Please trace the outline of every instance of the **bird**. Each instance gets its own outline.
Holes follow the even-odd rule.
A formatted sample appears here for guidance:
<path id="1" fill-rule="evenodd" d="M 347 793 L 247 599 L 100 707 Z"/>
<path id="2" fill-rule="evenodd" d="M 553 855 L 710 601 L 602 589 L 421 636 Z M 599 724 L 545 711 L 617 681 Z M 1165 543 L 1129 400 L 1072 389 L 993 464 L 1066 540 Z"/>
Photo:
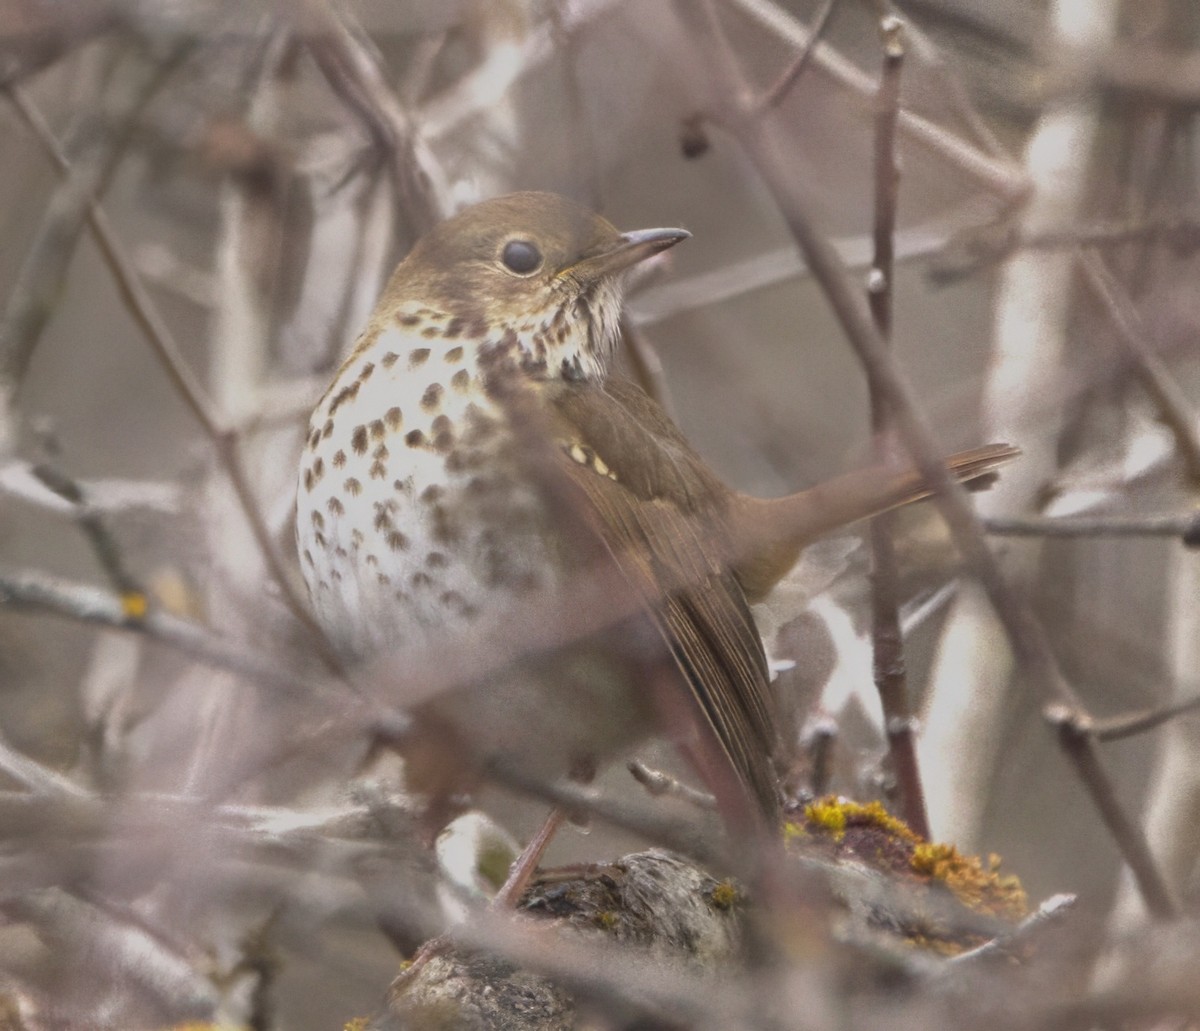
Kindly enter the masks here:
<path id="1" fill-rule="evenodd" d="M 654 734 L 675 738 L 734 822 L 747 813 L 768 827 L 780 819 L 781 801 L 775 767 L 780 731 L 766 654 L 750 610 L 794 564 L 804 546 L 823 534 L 930 493 L 914 469 L 865 468 L 779 499 L 759 499 L 732 489 L 719 479 L 659 403 L 615 370 L 626 271 L 691 236 L 683 229 L 658 228 L 624 232 L 582 205 L 552 193 L 520 192 L 483 201 L 442 222 L 417 242 L 392 275 L 371 317 L 312 413 L 299 467 L 296 516 L 298 554 L 316 618 L 339 652 L 353 663 L 416 647 L 472 648 L 485 638 L 480 627 L 537 622 L 556 612 L 578 628 L 559 640 L 543 632 L 525 654 L 517 643 L 505 665 L 418 703 L 413 715 L 440 757 L 423 790 L 446 793 L 455 769 L 499 758 L 546 778 L 569 774 L 584 778 Z M 989 445 L 947 459 L 951 473 L 964 480 L 989 474 L 1016 454 L 1008 445 Z M 608 576 L 628 596 L 605 616 L 587 589 Z"/>

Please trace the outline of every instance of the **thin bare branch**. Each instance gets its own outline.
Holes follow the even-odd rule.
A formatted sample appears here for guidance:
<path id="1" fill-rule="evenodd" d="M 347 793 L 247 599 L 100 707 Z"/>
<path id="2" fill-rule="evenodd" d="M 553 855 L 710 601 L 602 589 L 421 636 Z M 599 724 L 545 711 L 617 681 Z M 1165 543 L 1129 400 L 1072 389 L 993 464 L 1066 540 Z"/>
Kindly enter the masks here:
<path id="1" fill-rule="evenodd" d="M 760 111 L 777 107 L 787 95 L 803 73 L 810 61 L 816 48 L 828 26 L 832 15 L 837 4 L 837 0 L 826 0 L 813 20 L 808 38 L 790 65 L 766 91 L 755 106 Z"/>
<path id="2" fill-rule="evenodd" d="M 895 514 L 885 513 L 872 520 L 869 529 L 871 556 L 871 632 L 874 682 L 881 701 L 892 769 L 898 786 L 901 814 L 912 830 L 927 841 L 931 836 L 915 745 L 915 722 L 910 704 L 900 616 L 899 571 L 894 542 Z M 868 302 L 881 339 L 890 347 L 892 327 L 894 274 L 894 237 L 897 218 L 900 171 L 896 148 L 896 132 L 905 49 L 904 24 L 897 18 L 885 15 L 880 24 L 883 54 L 882 68 L 876 103 L 874 143 L 874 257 L 868 280 Z M 899 450 L 889 406 L 873 381 L 868 379 L 875 458 L 881 462 L 894 461 Z"/>
<path id="3" fill-rule="evenodd" d="M 1157 406 L 1161 418 L 1174 435 L 1190 479 L 1200 485 L 1200 418 L 1163 361 L 1147 339 L 1147 333 L 1135 305 L 1108 268 L 1101 256 L 1093 251 L 1080 250 L 1078 256 L 1085 283 L 1105 312 L 1115 332 L 1116 339 L 1132 363 L 1134 371 L 1144 388 Z"/>

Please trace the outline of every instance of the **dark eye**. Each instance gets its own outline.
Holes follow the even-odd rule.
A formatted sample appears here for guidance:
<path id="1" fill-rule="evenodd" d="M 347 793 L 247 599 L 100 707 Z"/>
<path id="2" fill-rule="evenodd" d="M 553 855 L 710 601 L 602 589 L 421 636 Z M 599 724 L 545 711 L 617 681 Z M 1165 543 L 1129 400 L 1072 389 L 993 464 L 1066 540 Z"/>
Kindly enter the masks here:
<path id="1" fill-rule="evenodd" d="M 504 246 L 501 257 L 503 264 L 512 272 L 523 275 L 530 273 L 537 269 L 542 263 L 542 254 L 531 241 L 517 239 L 510 241 Z"/>

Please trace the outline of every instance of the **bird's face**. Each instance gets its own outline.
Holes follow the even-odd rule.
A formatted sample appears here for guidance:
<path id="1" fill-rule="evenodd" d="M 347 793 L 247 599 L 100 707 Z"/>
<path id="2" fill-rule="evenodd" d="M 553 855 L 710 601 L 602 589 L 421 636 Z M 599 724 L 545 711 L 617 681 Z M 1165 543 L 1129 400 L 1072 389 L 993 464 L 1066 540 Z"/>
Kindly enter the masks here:
<path id="1" fill-rule="evenodd" d="M 621 303 L 623 273 L 634 264 L 691 235 L 679 229 L 652 229 L 623 234 L 605 219 L 555 194 L 528 192 L 487 200 L 440 224 L 416 245 L 390 282 L 387 296 L 396 302 L 419 303 L 484 328 L 490 340 L 516 346 L 542 368 L 577 375 L 604 374 L 616 343 Z"/>

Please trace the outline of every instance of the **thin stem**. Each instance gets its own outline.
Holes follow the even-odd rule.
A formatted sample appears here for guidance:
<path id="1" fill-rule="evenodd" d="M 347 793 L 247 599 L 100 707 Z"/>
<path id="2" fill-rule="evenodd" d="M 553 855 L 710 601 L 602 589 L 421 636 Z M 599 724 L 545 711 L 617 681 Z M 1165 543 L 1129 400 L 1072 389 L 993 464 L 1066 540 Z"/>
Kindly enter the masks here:
<path id="1" fill-rule="evenodd" d="M 871 520 L 869 531 L 871 554 L 871 626 L 874 678 L 884 715 L 891 764 L 899 790 L 901 813 L 913 831 L 928 841 L 931 835 L 915 745 L 915 724 L 909 703 L 907 676 L 900 616 L 899 575 L 893 536 L 896 517 L 890 512 Z M 898 207 L 899 169 L 896 152 L 896 131 L 904 55 L 904 28 L 900 20 L 887 15 L 881 22 L 883 62 L 876 104 L 874 147 L 874 257 L 868 280 L 868 302 L 881 339 L 890 347 L 892 327 L 895 254 L 894 241 Z M 897 443 L 889 408 L 875 381 L 868 380 L 876 460 L 884 464 L 895 459 Z"/>

